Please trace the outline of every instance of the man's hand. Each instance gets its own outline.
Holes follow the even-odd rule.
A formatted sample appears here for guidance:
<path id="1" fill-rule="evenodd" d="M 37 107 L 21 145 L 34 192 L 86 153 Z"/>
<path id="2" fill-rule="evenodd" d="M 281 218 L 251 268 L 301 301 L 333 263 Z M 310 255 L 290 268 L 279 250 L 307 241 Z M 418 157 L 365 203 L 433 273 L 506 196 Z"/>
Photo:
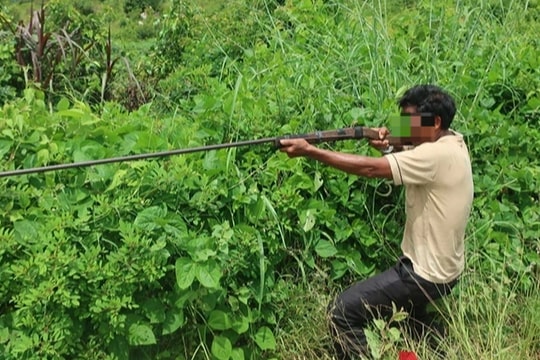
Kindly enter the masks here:
<path id="1" fill-rule="evenodd" d="M 374 147 L 380 151 L 382 151 L 388 148 L 389 146 L 389 142 L 386 138 L 390 133 L 388 129 L 385 127 L 381 127 L 383 128 L 378 128 L 372 129 L 378 131 L 379 135 L 379 139 L 377 140 L 371 140 L 369 141 L 370 145 Z"/>
<path id="2" fill-rule="evenodd" d="M 279 150 L 286 153 L 291 158 L 308 155 L 310 149 L 314 147 L 314 146 L 310 144 L 304 139 L 299 138 L 297 139 L 281 139 L 280 142 L 281 146 Z"/>

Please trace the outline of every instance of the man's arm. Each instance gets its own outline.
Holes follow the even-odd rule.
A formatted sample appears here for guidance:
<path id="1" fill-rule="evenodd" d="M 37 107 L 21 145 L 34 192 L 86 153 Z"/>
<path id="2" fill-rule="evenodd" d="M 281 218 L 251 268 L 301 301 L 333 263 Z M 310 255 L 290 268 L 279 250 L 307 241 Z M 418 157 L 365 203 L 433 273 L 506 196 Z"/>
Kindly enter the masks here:
<path id="1" fill-rule="evenodd" d="M 310 144 L 303 139 L 281 139 L 281 151 L 287 153 L 289 157 L 293 157 L 304 156 L 321 162 L 325 164 L 348 173 L 364 177 L 392 179 L 392 174 L 390 165 L 387 159 L 383 157 L 379 158 L 369 157 L 326 150 L 318 148 Z"/>

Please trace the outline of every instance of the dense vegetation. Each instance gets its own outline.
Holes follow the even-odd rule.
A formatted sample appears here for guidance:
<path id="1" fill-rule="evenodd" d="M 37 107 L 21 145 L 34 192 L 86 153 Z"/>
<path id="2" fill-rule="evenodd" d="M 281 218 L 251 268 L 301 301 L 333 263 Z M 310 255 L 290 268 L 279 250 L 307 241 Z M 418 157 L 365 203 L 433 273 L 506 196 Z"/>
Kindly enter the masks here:
<path id="1" fill-rule="evenodd" d="M 475 202 L 467 237 L 467 270 L 454 294 L 438 305 L 451 330 L 443 345 L 448 359 L 538 359 L 540 339 L 539 259 L 540 255 L 540 163 L 535 150 L 540 147 L 540 70 L 539 56 L 540 9 L 534 1 L 462 1 L 452 2 L 381 0 L 280 1 L 276 0 L 204 2 L 204 9 L 189 1 L 140 0 L 79 2 L 55 0 L 33 6 L 39 12 L 31 17 L 27 3 L 1 2 L 0 23 L 0 154 L 3 170 L 151 152 L 363 124 L 377 126 L 396 111 L 395 99 L 408 87 L 418 83 L 437 83 L 452 92 L 460 109 L 453 128 L 466 136 L 474 165 Z M 332 295 L 355 279 L 365 278 L 396 261 L 403 222 L 402 191 L 382 181 L 356 178 L 303 159 L 291 160 L 265 145 L 187 155 L 0 179 L 0 351 L 5 359 L 330 359 L 329 344 L 323 312 Z M 368 333 L 374 359 L 395 359 L 398 349 L 412 348 L 424 359 L 436 358 L 427 344 L 412 342 L 399 331 L 399 311 L 392 322 L 380 322 Z M 343 151 L 377 155 L 364 141 L 320 145 Z"/>

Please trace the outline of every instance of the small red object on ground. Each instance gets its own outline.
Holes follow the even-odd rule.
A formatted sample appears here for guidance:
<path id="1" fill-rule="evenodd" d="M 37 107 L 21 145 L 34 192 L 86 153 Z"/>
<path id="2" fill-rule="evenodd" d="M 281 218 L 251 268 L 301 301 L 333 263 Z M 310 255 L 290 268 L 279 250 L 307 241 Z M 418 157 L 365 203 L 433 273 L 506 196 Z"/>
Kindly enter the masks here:
<path id="1" fill-rule="evenodd" d="M 415 353 L 411 351 L 400 351 L 399 354 L 399 360 L 418 360 L 418 359 Z"/>

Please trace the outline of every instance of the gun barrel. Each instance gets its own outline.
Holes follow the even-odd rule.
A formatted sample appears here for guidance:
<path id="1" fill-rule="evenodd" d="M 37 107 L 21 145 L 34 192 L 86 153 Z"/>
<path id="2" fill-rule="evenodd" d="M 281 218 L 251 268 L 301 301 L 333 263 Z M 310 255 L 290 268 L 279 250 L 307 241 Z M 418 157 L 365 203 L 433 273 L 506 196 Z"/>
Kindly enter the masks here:
<path id="1" fill-rule="evenodd" d="M 273 143 L 278 149 L 281 145 L 280 140 L 285 139 L 302 138 L 311 143 L 319 143 L 339 140 L 369 138 L 370 139 L 378 139 L 378 131 L 369 128 L 360 126 L 333 130 L 318 131 L 306 134 L 286 135 L 286 136 L 234 142 L 165 151 L 150 153 L 130 155 L 86 161 L 52 165 L 22 169 L 11 170 L 0 172 L 0 178 L 39 173 L 75 168 L 87 167 L 105 164 L 124 162 L 157 158 L 190 153 L 228 148 L 261 144 L 266 143 Z"/>

